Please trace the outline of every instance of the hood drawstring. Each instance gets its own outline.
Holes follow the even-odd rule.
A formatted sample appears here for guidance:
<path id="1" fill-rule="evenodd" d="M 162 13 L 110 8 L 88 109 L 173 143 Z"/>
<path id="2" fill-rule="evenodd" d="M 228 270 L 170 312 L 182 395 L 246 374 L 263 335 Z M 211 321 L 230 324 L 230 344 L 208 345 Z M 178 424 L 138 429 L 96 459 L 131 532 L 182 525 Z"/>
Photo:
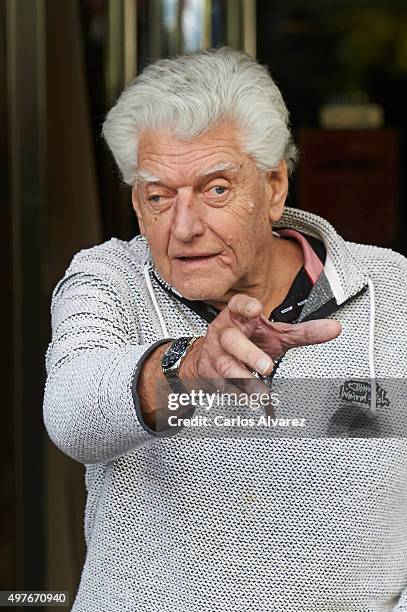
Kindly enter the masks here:
<path id="1" fill-rule="evenodd" d="M 149 265 L 147 261 L 144 266 L 143 270 L 145 279 L 149 294 L 157 315 L 160 323 L 164 338 L 170 338 L 167 328 L 161 311 L 154 292 L 149 273 Z"/>
<path id="2" fill-rule="evenodd" d="M 374 346 L 375 324 L 375 295 L 374 284 L 369 276 L 368 281 L 370 304 L 369 329 L 369 367 L 371 383 L 371 391 L 370 416 L 373 418 L 377 416 L 376 386 L 376 379 L 374 359 Z"/>

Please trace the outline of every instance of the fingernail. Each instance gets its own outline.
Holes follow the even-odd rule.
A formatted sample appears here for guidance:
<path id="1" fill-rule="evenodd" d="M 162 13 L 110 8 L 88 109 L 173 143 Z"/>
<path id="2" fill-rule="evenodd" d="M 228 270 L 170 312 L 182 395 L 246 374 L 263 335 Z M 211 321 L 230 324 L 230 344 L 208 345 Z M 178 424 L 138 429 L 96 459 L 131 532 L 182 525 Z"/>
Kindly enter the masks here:
<path id="1" fill-rule="evenodd" d="M 270 366 L 270 361 L 266 359 L 262 358 L 257 362 L 256 367 L 257 371 L 261 374 L 263 374 L 267 371 Z"/>

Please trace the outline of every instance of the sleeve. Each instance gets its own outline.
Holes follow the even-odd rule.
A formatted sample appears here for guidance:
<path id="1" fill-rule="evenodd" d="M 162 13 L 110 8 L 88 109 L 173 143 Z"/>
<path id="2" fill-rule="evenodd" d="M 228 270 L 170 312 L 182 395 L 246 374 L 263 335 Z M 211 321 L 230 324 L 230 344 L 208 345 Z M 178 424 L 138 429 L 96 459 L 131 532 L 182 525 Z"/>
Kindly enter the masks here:
<path id="1" fill-rule="evenodd" d="M 46 377 L 43 405 L 44 424 L 50 438 L 59 449 L 72 458 L 84 464 L 91 464 L 110 461 L 155 439 L 157 434 L 144 423 L 136 391 L 138 374 L 145 359 L 156 347 L 171 339 L 161 339 L 154 343 L 139 344 L 135 324 L 131 322 L 129 314 L 131 310 L 111 282 L 95 274 L 74 267 L 76 255 L 64 275 L 53 290 L 51 302 L 51 318 L 52 338 L 45 355 Z M 138 316 L 135 312 L 133 322 Z"/>
<path id="2" fill-rule="evenodd" d="M 407 612 L 407 586 L 402 592 L 400 597 L 395 607 L 393 609 L 392 607 L 392 612 Z"/>

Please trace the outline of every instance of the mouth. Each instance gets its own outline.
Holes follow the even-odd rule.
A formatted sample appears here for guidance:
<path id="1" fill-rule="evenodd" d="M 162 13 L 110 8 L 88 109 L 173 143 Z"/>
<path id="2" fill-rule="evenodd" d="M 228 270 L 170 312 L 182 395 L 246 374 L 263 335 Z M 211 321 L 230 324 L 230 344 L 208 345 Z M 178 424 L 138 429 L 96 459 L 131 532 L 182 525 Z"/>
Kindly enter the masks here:
<path id="1" fill-rule="evenodd" d="M 200 265 L 209 263 L 215 260 L 219 253 L 214 254 L 206 255 L 187 256 L 175 257 L 176 261 L 183 265 Z"/>

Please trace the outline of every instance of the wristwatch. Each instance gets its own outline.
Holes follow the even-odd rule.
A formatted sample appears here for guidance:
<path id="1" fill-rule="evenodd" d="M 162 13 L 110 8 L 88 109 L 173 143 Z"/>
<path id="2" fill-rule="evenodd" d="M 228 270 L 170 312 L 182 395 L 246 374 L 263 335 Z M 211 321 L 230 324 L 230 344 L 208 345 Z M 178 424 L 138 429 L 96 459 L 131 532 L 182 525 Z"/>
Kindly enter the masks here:
<path id="1" fill-rule="evenodd" d="M 194 336 L 190 337 L 182 337 L 173 341 L 169 347 L 164 353 L 161 358 L 161 364 L 163 373 L 171 389 L 178 393 L 186 391 L 178 375 L 182 359 L 185 355 L 189 346 L 193 344 L 193 342 L 200 336 Z"/>

